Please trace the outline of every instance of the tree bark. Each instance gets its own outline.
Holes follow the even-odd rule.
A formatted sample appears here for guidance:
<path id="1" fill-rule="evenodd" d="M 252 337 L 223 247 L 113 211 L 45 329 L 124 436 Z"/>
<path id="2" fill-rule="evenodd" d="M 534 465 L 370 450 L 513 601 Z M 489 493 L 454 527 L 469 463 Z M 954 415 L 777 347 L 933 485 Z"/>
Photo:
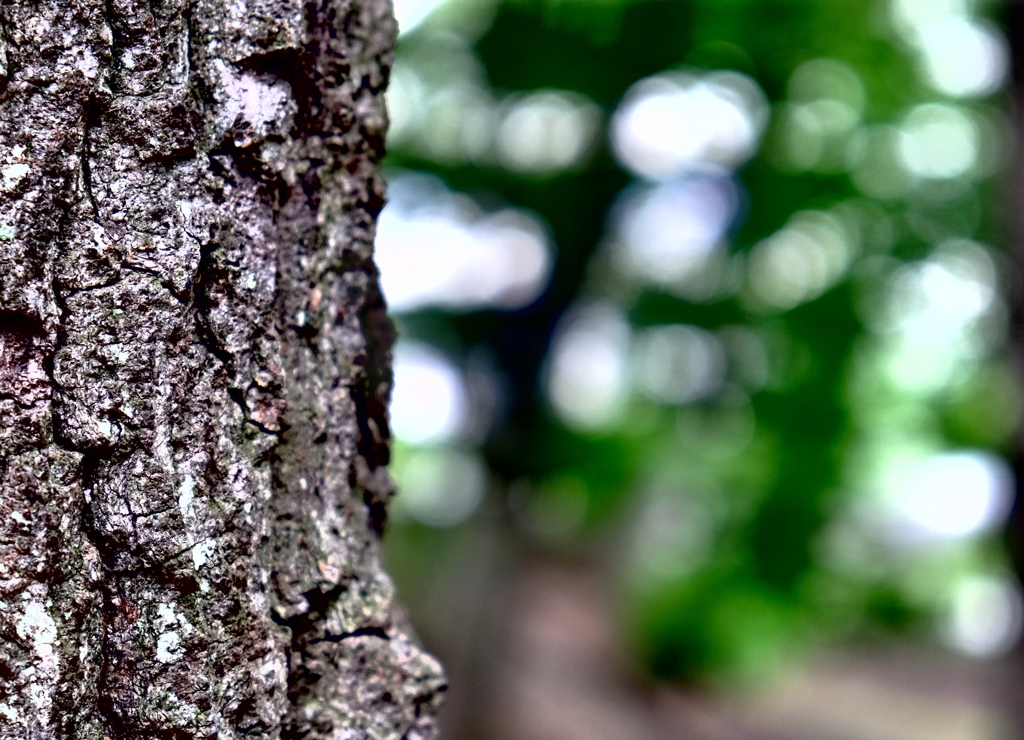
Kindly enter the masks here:
<path id="1" fill-rule="evenodd" d="M 7 0 L 0 10 L 0 739 L 251 738 L 424 738 L 436 735 L 433 716 L 445 684 L 440 667 L 409 635 L 380 562 L 379 539 L 391 486 L 387 466 L 391 334 L 370 252 L 384 188 L 377 168 L 387 121 L 382 102 L 396 31 L 388 0 Z"/>

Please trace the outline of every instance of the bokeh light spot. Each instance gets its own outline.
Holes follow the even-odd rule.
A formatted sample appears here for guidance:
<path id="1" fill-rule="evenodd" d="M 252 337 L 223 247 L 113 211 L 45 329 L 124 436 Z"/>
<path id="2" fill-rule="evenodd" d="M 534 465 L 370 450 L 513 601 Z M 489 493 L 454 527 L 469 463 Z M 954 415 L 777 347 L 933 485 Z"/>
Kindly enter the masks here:
<path id="1" fill-rule="evenodd" d="M 989 530 L 1001 524 L 1009 512 L 1013 494 L 1013 478 L 1008 466 L 1000 459 L 990 453 L 978 451 L 963 451 L 937 455 L 925 460 L 914 468 L 894 492 L 896 511 L 919 537 L 941 539 L 957 539 Z"/>
<path id="2" fill-rule="evenodd" d="M 424 83 L 416 72 L 405 65 L 396 63 L 393 69 L 387 92 L 386 99 L 390 122 L 388 136 L 390 145 L 402 142 L 414 134 L 418 127 L 418 118 L 425 104 L 428 92 Z"/>
<path id="3" fill-rule="evenodd" d="M 890 320 L 895 328 L 906 336 L 931 339 L 942 343 L 954 340 L 963 333 L 991 307 L 996 299 L 996 267 L 984 247 L 968 240 L 954 239 L 939 245 L 928 259 L 894 274 L 890 307 Z"/>
<path id="4" fill-rule="evenodd" d="M 841 103 L 850 109 L 858 118 L 863 111 L 866 100 L 863 84 L 857 73 L 848 65 L 838 60 L 821 58 L 806 62 L 798 67 L 791 77 L 788 86 L 788 93 L 791 100 L 802 103 L 826 100 Z"/>
<path id="5" fill-rule="evenodd" d="M 1015 580 L 1007 576 L 975 575 L 962 580 L 956 587 L 944 631 L 944 637 L 949 645 L 960 652 L 975 658 L 996 658 L 1007 654 L 1019 642 L 1024 621 L 1024 611 L 1020 587 Z"/>
<path id="6" fill-rule="evenodd" d="M 920 37 L 920 43 L 926 75 L 931 85 L 940 92 L 956 97 L 981 96 L 993 93 L 1000 88 L 1006 76 L 1009 56 L 1000 35 L 987 27 L 963 18 L 953 18 L 938 19 L 923 28 Z"/>
<path id="7" fill-rule="evenodd" d="M 860 123 L 860 117 L 857 111 L 846 103 L 835 100 L 823 99 L 811 102 L 791 105 L 786 108 L 783 119 L 783 144 L 788 163 L 797 169 L 827 171 L 839 171 L 846 167 L 845 145 L 848 138 Z"/>
<path id="8" fill-rule="evenodd" d="M 404 449 L 396 459 L 395 474 L 399 492 L 394 504 L 398 516 L 407 515 L 426 525 L 436 527 L 453 527 L 465 521 L 477 510 L 485 494 L 488 480 L 487 468 L 477 454 L 441 446 L 440 448 Z"/>
<path id="9" fill-rule="evenodd" d="M 980 145 L 978 128 L 968 115 L 954 107 L 942 104 L 923 104 L 913 109 L 903 121 L 899 150 L 902 161 L 909 171 L 922 178 L 948 179 L 967 174 L 975 165 L 979 156 Z"/>
<path id="10" fill-rule="evenodd" d="M 684 73 L 651 77 L 634 84 L 627 92 L 612 118 L 611 135 L 612 149 L 620 163 L 633 174 L 650 179 L 672 178 L 710 163 L 728 166 L 740 164 L 752 155 L 759 142 L 767 114 L 767 106 L 762 92 L 753 80 L 736 72 L 718 72 L 700 78 Z"/>
<path id="11" fill-rule="evenodd" d="M 591 150 L 600 125 L 600 111 L 595 105 L 581 96 L 559 91 L 541 91 L 514 101 L 504 115 L 497 132 L 497 153 L 502 164 L 513 171 L 542 174 L 558 172 L 576 166 Z"/>
<path id="12" fill-rule="evenodd" d="M 584 430 L 600 430 L 614 423 L 624 408 L 630 335 L 629 325 L 618 310 L 609 304 L 596 303 L 578 308 L 563 319 L 553 342 L 546 375 L 547 395 L 556 414 L 568 426 Z"/>
<path id="13" fill-rule="evenodd" d="M 651 186 L 640 186 L 626 192 L 614 210 L 615 232 L 623 250 L 619 257 L 627 271 L 645 280 L 662 285 L 672 284 L 699 270 L 721 241 L 735 216 L 737 201 L 736 189 L 731 180 L 721 176 L 702 176 Z"/>
<path id="14" fill-rule="evenodd" d="M 995 312 L 1002 312 L 1002 305 L 996 294 L 996 268 L 986 250 L 977 244 L 961 238 L 942 243 L 927 260 L 903 267 L 893 274 L 880 318 L 874 322 L 876 330 L 890 335 L 892 340 L 885 366 L 891 380 L 906 391 L 931 392 L 948 384 L 967 363 L 976 361 L 992 349 L 993 333 L 979 330 L 980 324 Z"/>
<path id="15" fill-rule="evenodd" d="M 836 282 L 845 272 L 857 247 L 846 224 L 833 214 L 817 211 L 805 211 L 795 215 L 784 228 L 756 245 L 750 255 L 748 278 L 753 297 L 769 308 L 786 310 L 817 297 Z"/>
<path id="16" fill-rule="evenodd" d="M 531 303 L 546 285 L 551 267 L 551 249 L 544 230 L 536 217 L 526 211 L 506 209 L 487 214 L 470 198 L 450 193 L 438 179 L 419 175 L 400 175 L 390 185 L 391 200 L 380 215 L 376 245 L 376 260 L 381 273 L 382 288 L 390 308 L 397 313 L 433 305 L 462 309 L 480 307 L 516 308 Z"/>
<path id="17" fill-rule="evenodd" d="M 917 178 L 902 161 L 900 150 L 903 133 L 894 126 L 880 125 L 867 128 L 851 139 L 847 150 L 848 164 L 851 170 L 851 179 L 859 191 L 869 197 L 881 200 L 893 200 L 907 195 L 917 182 Z"/>
<path id="18" fill-rule="evenodd" d="M 391 402 L 390 424 L 396 439 L 412 443 L 426 443 L 447 441 L 457 436 L 466 420 L 468 406 L 465 388 L 458 370 L 438 351 L 428 345 L 416 342 L 403 341 L 396 346 L 394 354 L 394 385 Z"/>
<path id="19" fill-rule="evenodd" d="M 394 13 L 398 23 L 400 33 L 404 34 L 410 32 L 428 18 L 432 12 L 445 3 L 446 0 L 393 0 Z"/>
<path id="20" fill-rule="evenodd" d="M 960 18 L 966 16 L 974 0 L 892 0 L 890 10 L 893 22 L 897 30 L 907 39 L 913 41 L 921 29 L 936 21 L 949 18 Z"/>
<path id="21" fill-rule="evenodd" d="M 712 396 L 722 385 L 726 369 L 726 355 L 721 343 L 716 336 L 698 327 L 685 325 L 669 325 L 649 328 L 637 334 L 631 354 L 633 373 L 637 387 L 650 396 L 665 403 L 681 405 Z"/>

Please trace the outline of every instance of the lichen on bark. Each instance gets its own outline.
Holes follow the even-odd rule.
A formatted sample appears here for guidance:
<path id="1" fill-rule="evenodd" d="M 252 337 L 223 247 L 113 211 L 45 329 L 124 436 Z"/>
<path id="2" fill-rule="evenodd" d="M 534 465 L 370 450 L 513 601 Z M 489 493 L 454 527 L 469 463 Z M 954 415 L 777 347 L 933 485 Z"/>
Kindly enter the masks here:
<path id="1" fill-rule="evenodd" d="M 390 331 L 372 259 L 372 241 L 384 191 L 378 168 L 386 125 L 383 98 L 396 31 L 389 4 L 384 0 L 12 0 L 0 6 L 0 738 L 426 738 L 435 736 L 434 714 L 445 683 L 439 664 L 415 645 L 380 561 L 379 538 L 392 485 L 387 474 Z"/>

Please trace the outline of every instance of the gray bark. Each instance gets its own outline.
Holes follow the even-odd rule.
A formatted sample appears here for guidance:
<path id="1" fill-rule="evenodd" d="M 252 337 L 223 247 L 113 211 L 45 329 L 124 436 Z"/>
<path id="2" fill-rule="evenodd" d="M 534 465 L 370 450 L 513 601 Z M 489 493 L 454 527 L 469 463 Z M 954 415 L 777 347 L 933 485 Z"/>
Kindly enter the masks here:
<path id="1" fill-rule="evenodd" d="M 422 738 L 435 736 L 433 715 L 444 687 L 441 669 L 410 637 L 380 562 L 379 538 L 391 485 L 387 472 L 391 336 L 371 255 L 376 216 L 384 200 L 378 167 L 386 121 L 382 100 L 396 31 L 388 0 L 4 0 L 0 13 L 0 738 Z"/>

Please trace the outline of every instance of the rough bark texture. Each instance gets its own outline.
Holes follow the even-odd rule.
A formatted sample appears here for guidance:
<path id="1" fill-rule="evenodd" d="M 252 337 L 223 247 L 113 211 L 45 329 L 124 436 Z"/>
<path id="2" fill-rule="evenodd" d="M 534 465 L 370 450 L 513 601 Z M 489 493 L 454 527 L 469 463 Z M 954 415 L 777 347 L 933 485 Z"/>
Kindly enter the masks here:
<path id="1" fill-rule="evenodd" d="M 384 199 L 378 167 L 386 121 L 382 101 L 396 29 L 387 0 L 3 0 L 0 11 L 0 738 L 421 738 L 434 736 L 433 713 L 444 685 L 439 665 L 411 641 L 380 563 L 378 540 L 391 483 L 386 471 L 390 333 L 371 256 L 375 219 Z"/>

